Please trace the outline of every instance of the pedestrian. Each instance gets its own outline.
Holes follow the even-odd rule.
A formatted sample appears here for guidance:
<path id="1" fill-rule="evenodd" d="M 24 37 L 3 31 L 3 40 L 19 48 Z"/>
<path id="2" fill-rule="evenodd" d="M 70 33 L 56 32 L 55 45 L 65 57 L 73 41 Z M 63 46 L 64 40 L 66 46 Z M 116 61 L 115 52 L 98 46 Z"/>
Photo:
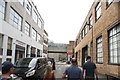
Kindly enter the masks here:
<path id="1" fill-rule="evenodd" d="M 55 74 L 52 70 L 52 67 L 49 65 L 47 65 L 46 71 L 44 75 L 44 79 L 42 80 L 55 80 Z"/>
<path id="2" fill-rule="evenodd" d="M 6 61 L 2 63 L 2 75 L 0 75 L 0 80 L 13 80 L 15 79 L 11 79 L 13 78 L 9 75 L 13 74 L 14 70 L 14 66 L 11 62 L 7 61 Z"/>
<path id="3" fill-rule="evenodd" d="M 71 63 L 72 61 L 72 65 L 70 67 L 66 68 L 65 72 L 63 73 L 62 78 L 67 78 L 69 80 L 82 80 L 82 73 L 81 69 L 77 66 L 77 60 L 74 58 L 72 58 Z"/>
<path id="4" fill-rule="evenodd" d="M 83 65 L 83 76 L 85 72 L 85 80 L 95 80 L 95 76 L 96 78 L 96 80 L 98 80 L 97 70 L 96 65 L 92 62 L 91 61 L 91 57 L 89 55 L 86 59 L 87 63 L 86 61 Z M 95 75 L 94 76 L 94 74 L 95 74 Z"/>
<path id="5" fill-rule="evenodd" d="M 55 70 L 56 69 L 55 64 L 55 62 L 53 58 L 52 60 L 53 64 L 52 65 L 52 70 Z"/>

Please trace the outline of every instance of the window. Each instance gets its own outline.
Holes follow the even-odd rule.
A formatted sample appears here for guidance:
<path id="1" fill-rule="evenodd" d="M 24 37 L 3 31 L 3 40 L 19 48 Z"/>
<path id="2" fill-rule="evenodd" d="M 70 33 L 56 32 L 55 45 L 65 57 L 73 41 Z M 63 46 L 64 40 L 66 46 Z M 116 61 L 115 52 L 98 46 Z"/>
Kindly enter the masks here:
<path id="1" fill-rule="evenodd" d="M 41 22 L 39 18 L 38 21 L 38 27 L 41 28 Z"/>
<path id="2" fill-rule="evenodd" d="M 82 40 L 83 39 L 85 35 L 84 34 L 84 30 L 83 28 L 81 35 Z"/>
<path id="3" fill-rule="evenodd" d="M 12 55 L 12 38 L 8 37 L 7 50 L 7 55 L 10 56 Z"/>
<path id="4" fill-rule="evenodd" d="M 0 54 L 1 56 L 3 54 L 2 50 L 3 52 L 3 47 L 2 49 L 3 43 L 3 36 L 4 35 L 0 34 Z"/>
<path id="5" fill-rule="evenodd" d="M 92 14 L 89 18 L 89 23 L 90 25 L 89 26 L 91 30 L 93 24 L 92 23 Z"/>
<path id="6" fill-rule="evenodd" d="M 114 0 L 107 0 L 107 6 L 109 6 L 113 1 Z"/>
<path id="7" fill-rule="evenodd" d="M 2 48 L 3 42 L 3 36 L 4 35 L 0 34 L 0 48 Z"/>
<path id="8" fill-rule="evenodd" d="M 25 24 L 25 34 L 29 36 L 30 34 L 30 23 L 29 25 L 26 21 Z"/>
<path id="9" fill-rule="evenodd" d="M 84 33 L 86 36 L 87 32 L 87 25 L 85 25 L 84 29 L 85 33 Z"/>
<path id="10" fill-rule="evenodd" d="M 20 30 L 21 30 L 22 24 L 22 18 L 16 11 L 11 8 L 10 9 L 10 14 L 9 23 L 16 28 Z"/>
<path id="11" fill-rule="evenodd" d="M 82 40 L 83 39 L 87 33 L 87 25 L 85 25 L 83 29 L 81 35 Z"/>
<path id="12" fill-rule="evenodd" d="M 37 42 L 41 43 L 40 42 L 40 38 L 41 38 L 39 33 L 38 35 L 37 33 Z"/>
<path id="13" fill-rule="evenodd" d="M 101 2 L 98 2 L 98 3 L 95 9 L 96 16 L 96 20 L 99 19 L 99 18 L 101 14 Z"/>
<path id="14" fill-rule="evenodd" d="M 35 41 L 36 39 L 36 37 L 37 33 L 32 27 L 32 37 Z"/>
<path id="15" fill-rule="evenodd" d="M 103 58 L 102 47 L 102 36 L 98 38 L 97 39 L 97 61 L 98 63 L 102 63 L 103 62 Z"/>
<path id="16" fill-rule="evenodd" d="M 118 64 L 120 64 L 120 24 L 119 24 L 113 28 L 109 31 L 109 63 Z"/>
<path id="17" fill-rule="evenodd" d="M 5 11 L 5 1 L 4 0 L 0 0 L 0 19 L 4 19 Z"/>
<path id="18" fill-rule="evenodd" d="M 19 0 L 19 1 L 23 6 L 24 1 L 25 0 Z"/>
<path id="19" fill-rule="evenodd" d="M 8 37 L 8 44 L 7 49 L 12 49 L 12 38 Z"/>
<path id="20" fill-rule="evenodd" d="M 30 16 L 32 9 L 32 7 L 29 1 L 27 0 L 26 1 L 26 10 Z"/>
<path id="21" fill-rule="evenodd" d="M 37 23 L 37 15 L 35 11 L 33 11 L 33 15 L 32 16 L 34 21 Z"/>

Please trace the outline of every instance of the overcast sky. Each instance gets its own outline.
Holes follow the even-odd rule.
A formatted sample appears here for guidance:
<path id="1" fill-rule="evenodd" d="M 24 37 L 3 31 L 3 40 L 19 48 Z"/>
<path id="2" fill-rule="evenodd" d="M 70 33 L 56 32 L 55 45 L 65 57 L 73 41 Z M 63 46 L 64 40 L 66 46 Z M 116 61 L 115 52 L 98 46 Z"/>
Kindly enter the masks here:
<path id="1" fill-rule="evenodd" d="M 45 22 L 44 27 L 48 34 L 49 35 L 48 38 L 56 43 L 69 43 L 70 40 L 75 40 L 76 37 L 87 15 L 88 11 L 89 11 L 94 0 L 33 0 L 33 1 L 37 7 L 44 21 Z"/>

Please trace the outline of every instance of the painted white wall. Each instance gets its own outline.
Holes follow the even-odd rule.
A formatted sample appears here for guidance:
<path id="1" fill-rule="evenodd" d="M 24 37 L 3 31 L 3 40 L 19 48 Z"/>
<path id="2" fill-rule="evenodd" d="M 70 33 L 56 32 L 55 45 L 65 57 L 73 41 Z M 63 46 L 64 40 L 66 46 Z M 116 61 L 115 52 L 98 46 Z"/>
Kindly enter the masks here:
<path id="1" fill-rule="evenodd" d="M 24 43 L 28 44 L 41 50 L 43 50 L 43 45 L 37 42 L 33 39 L 22 32 L 12 26 L 6 22 L 5 21 L 1 21 L 3 22 L 1 23 L 0 24 L 4 24 L 1 26 L 0 27 L 2 27 L 2 31 L 0 33 L 4 34 L 11 37 L 12 38 L 20 41 Z"/>

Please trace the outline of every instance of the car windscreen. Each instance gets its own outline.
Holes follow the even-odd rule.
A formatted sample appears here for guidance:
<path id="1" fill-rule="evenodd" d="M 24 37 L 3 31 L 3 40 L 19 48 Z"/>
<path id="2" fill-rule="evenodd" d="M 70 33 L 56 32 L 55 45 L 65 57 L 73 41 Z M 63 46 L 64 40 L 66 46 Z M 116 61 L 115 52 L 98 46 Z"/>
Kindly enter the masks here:
<path id="1" fill-rule="evenodd" d="M 34 67 L 36 65 L 37 59 L 27 58 L 22 58 L 24 59 L 19 59 L 16 63 L 16 67 Z"/>

